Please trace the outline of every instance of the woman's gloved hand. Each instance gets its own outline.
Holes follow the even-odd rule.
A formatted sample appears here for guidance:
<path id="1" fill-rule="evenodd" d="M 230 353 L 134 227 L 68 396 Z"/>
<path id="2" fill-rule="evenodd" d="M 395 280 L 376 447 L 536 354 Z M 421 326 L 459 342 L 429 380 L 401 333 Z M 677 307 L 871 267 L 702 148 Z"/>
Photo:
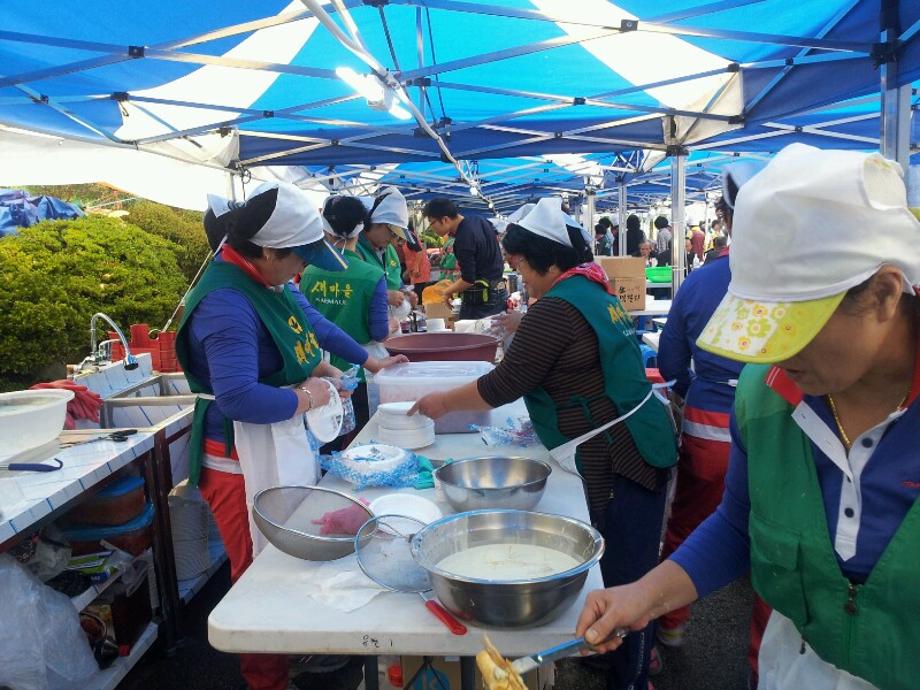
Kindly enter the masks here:
<path id="1" fill-rule="evenodd" d="M 356 535 L 361 526 L 370 518 L 368 512 L 353 504 L 345 508 L 325 513 L 318 520 L 312 520 L 313 524 L 320 525 L 320 536 L 343 535 Z M 370 503 L 363 498 L 358 498 L 360 502 L 366 506 Z"/>
<path id="2" fill-rule="evenodd" d="M 409 361 L 408 357 L 404 355 L 397 355 L 383 358 L 379 358 L 371 356 L 368 357 L 363 366 L 366 369 L 372 373 L 376 373 L 381 370 L 399 363 L 404 363 Z"/>
<path id="3" fill-rule="evenodd" d="M 393 307 L 400 307 L 406 299 L 406 294 L 399 290 L 388 290 L 387 295 L 387 300 L 389 305 Z"/>
<path id="4" fill-rule="evenodd" d="M 504 338 L 514 333 L 518 328 L 524 314 L 518 311 L 512 311 L 499 314 L 492 317 L 492 325 L 490 330 L 493 335 Z"/>
<path id="5" fill-rule="evenodd" d="M 446 395 L 442 392 L 434 392 L 428 394 L 417 400 L 407 414 L 412 415 L 420 413 L 432 419 L 438 419 L 446 414 L 450 411 L 447 406 Z"/>
<path id="6" fill-rule="evenodd" d="M 325 406 L 329 401 L 331 393 L 326 381 L 321 378 L 315 377 L 311 377 L 306 379 L 300 384 L 293 389 L 298 399 L 298 406 L 295 414 L 302 414 L 310 410 Z"/>

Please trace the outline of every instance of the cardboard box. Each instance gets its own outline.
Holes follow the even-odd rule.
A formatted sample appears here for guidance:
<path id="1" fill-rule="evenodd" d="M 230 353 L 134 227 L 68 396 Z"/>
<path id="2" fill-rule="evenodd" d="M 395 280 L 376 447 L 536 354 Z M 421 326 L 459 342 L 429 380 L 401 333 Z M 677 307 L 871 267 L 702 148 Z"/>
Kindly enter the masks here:
<path id="1" fill-rule="evenodd" d="M 460 690 L 461 686 L 460 664 L 459 657 L 427 657 L 430 661 L 431 669 L 420 675 L 412 685 L 407 683 L 420 668 L 425 657 L 413 656 L 401 656 L 403 678 L 406 690 L 420 690 L 433 687 L 440 688 L 438 681 L 434 680 L 433 675 L 437 674 L 439 680 L 447 690 Z M 548 685 L 548 674 L 542 668 L 524 675 L 524 680 L 528 690 L 541 690 Z M 479 688 L 483 687 L 481 674 L 476 668 L 474 687 Z"/>
<path id="2" fill-rule="evenodd" d="M 455 319 L 452 308 L 444 303 L 432 303 L 424 306 L 424 310 L 427 318 L 443 318 L 448 323 Z"/>
<path id="3" fill-rule="evenodd" d="M 630 257 L 596 257 L 596 261 L 604 270 L 617 296 L 628 311 L 641 310 L 645 308 L 646 290 L 645 259 Z"/>

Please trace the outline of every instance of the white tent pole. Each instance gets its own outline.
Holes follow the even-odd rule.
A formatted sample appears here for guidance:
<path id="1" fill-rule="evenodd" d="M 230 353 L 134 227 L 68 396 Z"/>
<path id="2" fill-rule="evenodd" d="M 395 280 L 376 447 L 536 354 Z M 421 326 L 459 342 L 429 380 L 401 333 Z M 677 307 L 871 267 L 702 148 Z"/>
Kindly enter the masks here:
<path id="1" fill-rule="evenodd" d="M 885 61 L 880 64 L 881 92 L 881 118 L 880 149 L 883 156 L 899 163 L 906 173 L 909 165 L 910 150 L 911 87 L 909 83 L 902 86 L 897 86 L 898 68 L 896 49 L 898 32 L 894 27 L 883 27 L 881 34 L 881 45 L 889 47 Z M 893 0 L 895 10 L 897 7 L 897 0 Z"/>
<path id="2" fill-rule="evenodd" d="M 682 150 L 671 157 L 671 209 L 672 241 L 672 298 L 677 292 L 684 279 L 686 264 L 685 240 L 686 234 L 685 211 L 686 177 L 686 151 Z"/>
<path id="3" fill-rule="evenodd" d="M 586 199 L 583 216 L 583 225 L 589 234 L 594 234 L 595 216 L 595 203 L 596 205 L 595 189 L 588 183 L 585 184 L 585 193 Z"/>
<path id="4" fill-rule="evenodd" d="M 626 229 L 627 207 L 627 193 L 626 184 L 622 182 L 618 185 L 618 213 L 619 223 L 618 242 L 619 244 L 618 255 L 622 257 L 626 255 Z"/>

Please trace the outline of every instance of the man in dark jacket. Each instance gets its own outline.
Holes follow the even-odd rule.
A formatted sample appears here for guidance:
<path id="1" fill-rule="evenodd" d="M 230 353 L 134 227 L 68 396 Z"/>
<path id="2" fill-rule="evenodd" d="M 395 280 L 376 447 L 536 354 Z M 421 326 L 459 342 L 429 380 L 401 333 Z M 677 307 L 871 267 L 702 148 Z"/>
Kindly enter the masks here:
<path id="1" fill-rule="evenodd" d="M 445 298 L 449 299 L 459 293 L 462 301 L 459 319 L 478 319 L 505 312 L 507 296 L 503 278 L 504 262 L 495 229 L 488 221 L 478 217 L 467 218 L 460 214 L 455 202 L 445 198 L 434 198 L 425 205 L 423 213 L 434 231 L 440 236 L 452 236 L 454 240 L 453 251 L 460 269 L 460 277 L 445 290 Z"/>

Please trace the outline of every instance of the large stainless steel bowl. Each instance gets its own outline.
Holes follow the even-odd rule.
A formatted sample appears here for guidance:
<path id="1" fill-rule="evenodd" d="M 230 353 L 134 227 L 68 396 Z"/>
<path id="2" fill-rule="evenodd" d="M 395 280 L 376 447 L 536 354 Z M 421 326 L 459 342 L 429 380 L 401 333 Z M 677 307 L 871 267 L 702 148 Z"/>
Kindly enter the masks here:
<path id="1" fill-rule="evenodd" d="M 600 559 L 604 550 L 604 541 L 599 532 L 589 525 L 573 518 L 542 513 L 511 510 L 484 510 L 449 516 L 428 525 L 415 535 L 411 544 L 411 552 L 417 563 L 427 570 L 437 597 L 456 616 L 480 625 L 507 628 L 531 627 L 543 624 L 557 617 L 572 604 L 582 588 L 588 572 Z M 538 545 L 564 552 L 580 561 L 580 565 L 567 571 L 546 577 L 526 580 L 503 581 L 462 577 L 439 568 L 438 564 L 450 555 L 478 546 L 509 543 Z"/>
<path id="2" fill-rule="evenodd" d="M 367 507 L 347 494 L 326 488 L 311 486 L 279 486 L 260 491 L 254 496 L 252 512 L 255 524 L 269 542 L 284 553 L 304 560 L 317 561 L 333 560 L 351 554 L 354 550 L 354 535 L 360 525 L 374 515 Z M 354 511 L 354 519 L 346 522 L 354 526 L 354 530 L 340 535 L 320 535 L 321 526 L 313 521 L 320 519 L 326 513 L 343 509 Z"/>
<path id="3" fill-rule="evenodd" d="M 520 457 L 494 456 L 463 459 L 442 466 L 435 471 L 435 477 L 439 482 L 450 505 L 458 512 L 485 509 L 505 509 L 530 510 L 536 507 L 543 495 L 552 468 L 546 462 Z"/>

